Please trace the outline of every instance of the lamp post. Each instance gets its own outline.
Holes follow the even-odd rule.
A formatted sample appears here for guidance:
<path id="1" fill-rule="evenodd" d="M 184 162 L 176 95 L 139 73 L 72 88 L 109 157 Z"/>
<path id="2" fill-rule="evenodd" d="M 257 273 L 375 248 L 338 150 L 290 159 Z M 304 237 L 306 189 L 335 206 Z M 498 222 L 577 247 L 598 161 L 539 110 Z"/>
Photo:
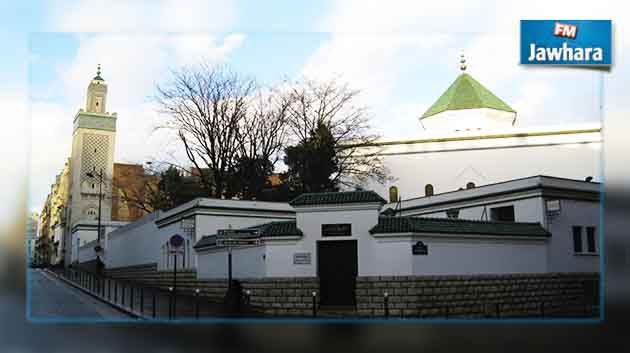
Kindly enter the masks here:
<path id="1" fill-rule="evenodd" d="M 94 171 L 90 172 L 87 172 L 86 175 L 91 178 L 95 178 L 98 177 L 99 181 L 99 189 L 98 196 L 99 200 L 98 205 L 98 212 L 97 219 L 98 217 L 97 226 L 97 244 L 94 249 L 97 254 L 97 258 L 96 267 L 97 274 L 101 275 L 103 270 L 103 264 L 100 255 L 102 253 L 101 240 L 101 217 L 102 191 L 103 175 L 103 171 L 101 168 L 97 175 Z"/>

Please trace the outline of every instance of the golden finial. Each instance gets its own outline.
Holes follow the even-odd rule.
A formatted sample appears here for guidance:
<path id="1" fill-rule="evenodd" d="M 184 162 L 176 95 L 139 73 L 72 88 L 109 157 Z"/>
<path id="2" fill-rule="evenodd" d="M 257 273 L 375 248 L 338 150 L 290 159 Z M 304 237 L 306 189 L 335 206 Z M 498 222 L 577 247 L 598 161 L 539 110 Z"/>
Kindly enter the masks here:
<path id="1" fill-rule="evenodd" d="M 466 61 L 463 50 L 460 55 L 460 69 L 463 73 L 467 68 Z"/>

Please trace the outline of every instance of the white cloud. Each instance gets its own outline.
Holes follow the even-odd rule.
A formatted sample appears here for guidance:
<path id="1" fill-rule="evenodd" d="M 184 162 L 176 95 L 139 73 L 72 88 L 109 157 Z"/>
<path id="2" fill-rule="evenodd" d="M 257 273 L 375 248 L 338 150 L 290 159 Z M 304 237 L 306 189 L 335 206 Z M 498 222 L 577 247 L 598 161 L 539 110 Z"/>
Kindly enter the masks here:
<path id="1" fill-rule="evenodd" d="M 148 33 L 156 31 L 167 32 L 216 31 L 222 31 L 232 25 L 236 17 L 236 11 L 233 1 L 229 0 L 113 0 L 83 0 L 74 2 L 62 1 L 54 1 L 49 22 L 49 26 L 52 31 L 81 32 L 141 32 Z"/>
<path id="2" fill-rule="evenodd" d="M 420 35 L 397 35 L 367 34 L 363 35 L 351 34 L 333 34 L 332 38 L 319 47 L 312 55 L 302 70 L 302 74 L 308 77 L 322 79 L 338 78 L 349 83 L 352 87 L 363 91 L 362 99 L 367 103 L 384 103 L 390 98 L 391 90 L 396 84 L 405 68 L 411 65 L 416 65 L 419 57 L 428 54 L 428 50 L 438 47 L 444 49 L 452 39 L 450 36 L 438 34 Z"/>
<path id="3" fill-rule="evenodd" d="M 545 1 L 532 1 L 521 3 L 498 1 L 486 1 L 481 5 L 468 1 L 442 1 L 429 3 L 397 1 L 382 3 L 343 0 L 333 2 L 331 14 L 320 23 L 320 30 L 332 32 L 329 40 L 325 41 L 304 66 L 304 72 L 322 76 L 333 71 L 341 75 L 347 81 L 360 87 L 364 92 L 370 105 L 386 105 L 392 98 L 390 94 L 412 56 L 416 65 L 421 65 L 424 53 L 432 64 L 453 62 L 460 49 L 464 49 L 470 73 L 484 85 L 518 110 L 521 125 L 544 123 L 557 118 L 556 123 L 572 120 L 596 120 L 599 116 L 594 108 L 598 103 L 597 90 L 593 88 L 597 83 L 596 74 L 582 70 L 531 70 L 519 66 L 519 21 L 523 19 L 566 18 L 612 18 L 615 24 L 630 19 L 630 11 L 624 11 L 625 4 L 611 1 L 597 2 L 574 2 L 568 7 L 561 3 Z M 386 134 L 398 130 L 397 138 L 409 135 L 411 127 L 405 119 L 387 115 L 374 120 L 376 127 Z M 407 109 L 388 106 L 380 114 L 402 112 Z M 433 97 L 424 97 L 424 104 L 430 104 L 442 93 L 438 87 Z M 628 29 L 615 26 L 615 35 L 618 40 Z M 414 37 L 425 44 L 425 48 L 412 46 Z M 615 43 L 627 47 L 629 35 Z M 425 38 L 441 37 L 449 40 L 425 41 Z M 611 76 L 612 83 L 616 88 L 621 82 Z M 418 79 L 419 85 L 432 84 Z M 410 106 L 413 102 L 403 102 L 402 106 Z M 620 48 L 614 48 L 615 54 L 619 56 Z M 421 132 L 419 124 L 414 129 Z"/>

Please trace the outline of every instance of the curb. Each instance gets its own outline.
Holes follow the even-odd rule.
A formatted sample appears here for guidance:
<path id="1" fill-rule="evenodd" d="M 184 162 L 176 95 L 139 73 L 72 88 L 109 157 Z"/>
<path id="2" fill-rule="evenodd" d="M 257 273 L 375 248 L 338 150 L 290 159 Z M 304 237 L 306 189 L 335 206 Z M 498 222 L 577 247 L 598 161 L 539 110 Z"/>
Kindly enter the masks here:
<path id="1" fill-rule="evenodd" d="M 69 285 L 75 288 L 80 290 L 84 293 L 89 295 L 94 298 L 134 318 L 144 320 L 148 320 L 150 319 L 133 311 L 123 306 L 109 301 L 90 291 L 63 277 L 52 271 L 45 269 L 44 271 L 49 274 Z"/>

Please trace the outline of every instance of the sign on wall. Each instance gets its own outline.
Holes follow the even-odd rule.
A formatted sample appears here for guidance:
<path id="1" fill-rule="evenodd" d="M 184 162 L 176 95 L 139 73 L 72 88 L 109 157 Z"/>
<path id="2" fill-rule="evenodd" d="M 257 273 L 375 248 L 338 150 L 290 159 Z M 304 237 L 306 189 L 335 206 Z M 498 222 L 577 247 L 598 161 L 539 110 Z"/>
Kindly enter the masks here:
<path id="1" fill-rule="evenodd" d="M 296 265 L 310 265 L 311 263 L 311 253 L 309 252 L 305 252 L 303 253 L 294 253 L 293 256 L 293 264 Z"/>
<path id="2" fill-rule="evenodd" d="M 549 215 L 555 215 L 560 214 L 561 208 L 560 200 L 548 200 L 546 201 L 547 213 Z"/>
<path id="3" fill-rule="evenodd" d="M 428 255 L 428 246 L 421 241 L 419 241 L 412 245 L 412 254 L 415 255 Z"/>
<path id="4" fill-rule="evenodd" d="M 322 224 L 322 237 L 345 236 L 351 236 L 352 233 L 351 228 L 351 224 Z"/>

